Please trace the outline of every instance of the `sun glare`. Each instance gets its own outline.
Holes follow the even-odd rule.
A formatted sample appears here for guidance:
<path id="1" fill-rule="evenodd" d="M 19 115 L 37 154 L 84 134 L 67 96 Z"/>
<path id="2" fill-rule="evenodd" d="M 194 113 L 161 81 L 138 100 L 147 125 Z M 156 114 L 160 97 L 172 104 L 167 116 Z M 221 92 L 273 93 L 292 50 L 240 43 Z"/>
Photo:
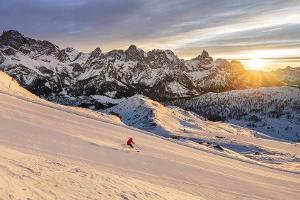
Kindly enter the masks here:
<path id="1" fill-rule="evenodd" d="M 250 68 L 254 69 L 255 70 L 260 70 L 264 69 L 265 65 L 266 64 L 264 60 L 260 59 L 254 59 L 250 60 L 248 64 Z"/>

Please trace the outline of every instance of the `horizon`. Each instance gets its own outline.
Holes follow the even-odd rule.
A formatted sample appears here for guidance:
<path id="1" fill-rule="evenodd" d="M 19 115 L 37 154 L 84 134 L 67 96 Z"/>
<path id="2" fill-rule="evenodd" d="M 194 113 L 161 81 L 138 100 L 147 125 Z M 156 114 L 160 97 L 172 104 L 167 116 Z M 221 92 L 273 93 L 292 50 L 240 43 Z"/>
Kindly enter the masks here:
<path id="1" fill-rule="evenodd" d="M 300 15 L 298 11 L 300 7 L 300 2 L 295 0 L 255 1 L 238 1 L 228 0 L 226 4 L 219 0 L 212 2 L 205 0 L 200 1 L 192 0 L 184 1 L 180 0 L 170 1 L 154 1 L 116 0 L 112 1 L 106 0 L 99 1 L 93 0 L 75 0 L 49 1 L 45 0 L 39 1 L 35 0 L 23 1 L 14 0 L 8 1 L 0 0 L 0 15 L 1 19 L 0 26 L 0 31 L 11 30 L 16 30 L 28 37 L 51 41 L 62 48 L 71 47 L 83 52 L 90 52 L 99 46 L 104 53 L 114 49 L 126 49 L 132 44 L 146 51 L 154 49 L 171 49 L 179 58 L 189 59 L 201 54 L 202 50 L 207 50 L 214 59 L 219 58 L 241 61 L 246 69 L 253 69 L 269 71 L 287 67 L 300 67 Z"/>

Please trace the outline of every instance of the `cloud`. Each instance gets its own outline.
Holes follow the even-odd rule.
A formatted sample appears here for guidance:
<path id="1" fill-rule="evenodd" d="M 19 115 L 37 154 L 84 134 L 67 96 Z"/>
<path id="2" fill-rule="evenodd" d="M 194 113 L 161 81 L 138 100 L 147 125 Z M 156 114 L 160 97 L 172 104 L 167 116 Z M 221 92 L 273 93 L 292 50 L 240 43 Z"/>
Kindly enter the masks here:
<path id="1" fill-rule="evenodd" d="M 234 55 L 247 50 L 260 49 L 296 49 L 300 41 L 299 25 L 300 21 L 300 2 L 295 0 L 202 0 L 83 0 L 0 0 L 0 29 L 4 30 L 11 29 L 16 29 L 30 36 L 54 41 L 62 46 L 73 46 L 85 51 L 89 51 L 100 45 L 105 51 L 114 48 L 123 48 L 129 46 L 132 42 L 146 49 L 159 48 L 169 48 L 175 50 L 180 56 L 192 57 L 201 52 L 203 48 L 210 50 L 216 56 L 226 56 L 235 57 Z M 291 54 L 299 52 L 295 50 Z"/>

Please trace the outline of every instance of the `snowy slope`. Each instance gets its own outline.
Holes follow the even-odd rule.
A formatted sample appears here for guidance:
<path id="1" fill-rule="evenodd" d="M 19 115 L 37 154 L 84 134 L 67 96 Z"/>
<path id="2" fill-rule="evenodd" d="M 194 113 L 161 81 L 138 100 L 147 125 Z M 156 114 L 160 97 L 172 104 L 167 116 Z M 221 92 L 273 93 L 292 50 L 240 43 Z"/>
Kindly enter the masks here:
<path id="1" fill-rule="evenodd" d="M 179 100 L 173 102 L 174 104 L 183 108 L 197 113 L 202 116 L 212 120 L 223 120 L 264 133 L 274 138 L 296 141 L 300 139 L 300 89 L 295 87 L 271 87 L 269 88 L 263 88 L 243 90 L 238 90 L 220 93 L 208 93 L 195 98 Z"/>
<path id="2" fill-rule="evenodd" d="M 53 104 L 35 102 L 25 98 L 17 98 L 5 92 L 0 92 L 0 101 L 0 195 L 2 199 L 139 199 L 251 199 L 298 199 L 300 192 L 300 174 L 285 172 L 230 158 L 214 153 L 183 146 L 160 138 L 145 134 L 138 130 L 132 129 L 120 124 L 116 124 L 86 115 L 83 109 L 74 114 L 64 107 L 53 107 Z M 138 153 L 129 151 L 121 144 L 131 135 L 140 147 L 142 151 Z M 284 146 L 285 150 L 299 155 L 299 146 L 285 143 L 272 143 L 278 150 Z"/>
<path id="3" fill-rule="evenodd" d="M 141 129 L 159 134 L 159 135 L 168 136 L 176 135 L 177 136 L 183 135 L 187 133 L 191 134 L 196 133 L 215 132 L 216 130 L 220 130 L 225 129 L 218 126 L 223 123 L 216 123 L 209 121 L 205 121 L 205 119 L 192 112 L 184 110 L 174 106 L 167 107 L 156 101 L 150 99 L 146 97 L 139 95 L 135 95 L 135 96 L 125 99 L 117 105 L 111 108 L 104 110 L 109 113 L 111 112 L 118 113 L 122 117 L 122 121 L 128 125 L 136 127 Z M 239 135 L 244 135 L 252 137 L 255 133 L 247 132 L 242 132 L 242 129 L 239 133 Z M 233 134 L 236 129 L 229 125 L 227 129 L 229 133 Z M 210 130 L 212 127 L 216 128 Z"/>
<path id="4" fill-rule="evenodd" d="M 140 95 L 137 95 L 124 100 L 116 106 L 105 110 L 108 113 L 113 113 L 120 117 L 124 123 L 130 126 L 150 132 L 187 146 L 220 154 L 233 158 L 236 158 L 257 163 L 262 165 L 293 171 L 299 171 L 300 163 L 300 159 L 299 155 L 295 155 L 294 152 L 286 151 L 285 147 L 291 144 L 279 141 L 274 141 L 274 138 L 256 131 L 238 126 L 229 123 L 215 122 L 207 120 L 190 111 L 186 111 L 180 108 L 173 106 L 165 106 L 160 103 Z"/>
<path id="5" fill-rule="evenodd" d="M 38 97 L 34 95 L 25 89 L 21 87 L 20 86 L 13 78 L 5 73 L 0 71 L 0 90 L 3 92 L 9 93 L 10 94 L 16 96 L 24 97 L 30 99 L 38 99 Z"/>

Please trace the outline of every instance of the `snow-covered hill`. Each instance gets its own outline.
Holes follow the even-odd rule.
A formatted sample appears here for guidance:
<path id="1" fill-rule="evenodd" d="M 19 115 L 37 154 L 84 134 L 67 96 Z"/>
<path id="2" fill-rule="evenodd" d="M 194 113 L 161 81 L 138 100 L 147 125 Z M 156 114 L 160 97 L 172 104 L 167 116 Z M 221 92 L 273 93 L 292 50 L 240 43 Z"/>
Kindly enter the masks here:
<path id="1" fill-rule="evenodd" d="M 209 93 L 193 98 L 174 101 L 173 103 L 185 109 L 190 110 L 210 120 L 220 120 L 229 122 L 261 132 L 274 138 L 296 141 L 300 139 L 300 89 L 293 87 L 272 87 L 268 88 L 264 88 L 243 90 L 238 90 L 220 93 Z"/>
<path id="2" fill-rule="evenodd" d="M 120 123 L 105 120 L 99 116 L 87 115 L 86 110 L 74 108 L 76 112 L 70 112 L 70 108 L 41 100 L 34 101 L 29 97 L 22 97 L 20 93 L 14 96 L 22 88 L 11 87 L 7 93 L 7 84 L 1 76 L 2 81 L 0 96 L 0 197 L 4 199 L 136 199 L 198 199 L 284 199 L 298 199 L 300 188 L 300 174 L 281 171 L 261 166 L 257 163 L 238 158 L 232 159 L 225 155 L 214 152 L 184 146 L 161 138 L 155 137 L 139 130 L 130 128 Z M 295 155 L 293 164 L 298 161 L 299 149 L 298 145 L 276 141 L 268 141 L 260 138 L 261 145 L 267 145 L 273 150 Z M 139 153 L 130 151 L 123 145 L 129 136 L 132 136 L 141 149 Z M 173 121 L 185 115 L 177 115 Z"/>
<path id="3" fill-rule="evenodd" d="M 99 109 L 103 106 L 89 96 L 92 95 L 103 95 L 115 98 L 127 97 L 137 94 L 142 94 L 151 98 L 160 100 L 164 99 L 193 96 L 212 91 L 216 92 L 240 88 L 244 88 L 277 85 L 281 83 L 278 80 L 265 74 L 263 76 L 254 74 L 244 70 L 243 66 L 239 62 L 235 61 L 230 62 L 226 60 L 222 59 L 213 60 L 205 50 L 196 58 L 189 60 L 179 59 L 171 50 L 154 50 L 146 52 L 132 45 L 126 50 L 115 50 L 105 53 L 98 48 L 89 53 L 83 53 L 71 48 L 61 49 L 57 46 L 47 41 L 40 41 L 26 37 L 16 31 L 5 31 L 0 37 L 0 70 L 4 71 L 12 76 L 24 87 L 38 95 L 60 103 L 71 105 L 78 105 L 83 107 L 94 106 Z"/>
<path id="4" fill-rule="evenodd" d="M 124 100 L 117 105 L 104 111 L 119 116 L 124 123 L 139 129 L 147 131 L 187 146 L 220 154 L 233 158 L 238 158 L 243 160 L 256 162 L 260 164 L 292 171 L 297 170 L 297 168 L 300 157 L 284 151 L 275 150 L 272 145 L 274 138 L 256 131 L 229 123 L 215 122 L 207 120 L 190 111 L 186 111 L 180 108 L 173 106 L 166 106 L 142 96 L 137 95 Z"/>
<path id="5" fill-rule="evenodd" d="M 211 121 L 207 121 L 202 117 L 192 112 L 184 110 L 174 106 L 169 106 L 167 107 L 156 101 L 154 101 L 146 97 L 140 95 L 136 95 L 127 99 L 125 99 L 117 105 L 111 108 L 104 110 L 108 113 L 117 113 L 125 124 L 160 135 L 168 137 L 177 136 L 186 136 L 186 134 L 191 135 L 195 133 L 200 134 L 218 132 L 224 131 L 228 133 L 233 134 L 236 132 L 236 128 L 229 125 L 225 128 L 226 123 L 217 123 Z M 254 134 L 249 131 L 245 132 L 239 131 L 239 135 L 253 136 Z"/>

